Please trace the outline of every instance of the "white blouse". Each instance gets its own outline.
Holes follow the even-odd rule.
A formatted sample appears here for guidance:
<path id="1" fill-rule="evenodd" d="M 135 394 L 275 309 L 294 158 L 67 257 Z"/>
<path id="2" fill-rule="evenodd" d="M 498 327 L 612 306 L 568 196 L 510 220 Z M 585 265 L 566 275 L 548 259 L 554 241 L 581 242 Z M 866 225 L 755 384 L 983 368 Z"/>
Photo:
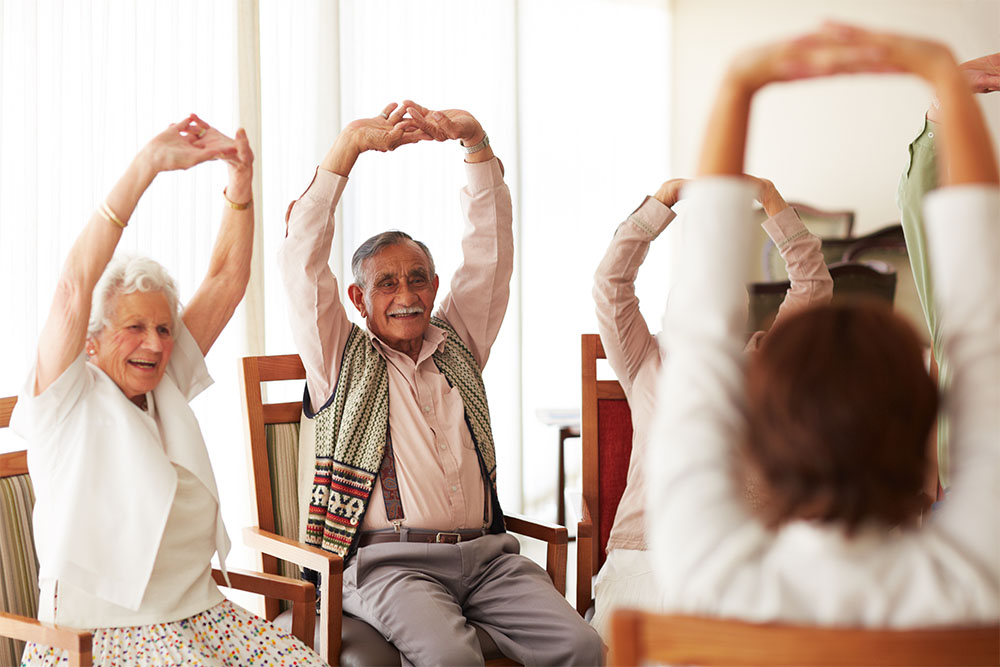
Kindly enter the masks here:
<path id="1" fill-rule="evenodd" d="M 995 291 L 1000 281 L 1000 193 L 995 186 L 943 187 L 925 200 L 927 228 L 944 347 L 955 371 L 944 405 L 952 427 L 953 485 L 947 501 L 921 528 L 887 532 L 870 527 L 848 539 L 838 527 L 795 520 L 772 533 L 748 512 L 732 475 L 738 443 L 745 433 L 742 333 L 743 284 L 746 277 L 751 188 L 738 179 L 715 178 L 691 183 L 683 193 L 698 224 L 693 226 L 681 283 L 671 291 L 663 326 L 664 361 L 659 385 L 659 416 L 652 429 L 647 470 L 647 525 L 654 568 L 670 611 L 721 615 L 760 621 L 781 620 L 824 624 L 899 627 L 997 620 L 1000 613 L 1000 303 Z"/>
<path id="2" fill-rule="evenodd" d="M 198 345 L 184 326 L 180 325 L 168 367 L 159 385 L 147 395 L 148 412 L 140 409 L 123 394 L 114 381 L 81 354 L 59 378 L 37 397 L 33 396 L 34 372 L 30 375 L 12 416 L 11 427 L 28 442 L 28 465 L 36 495 L 33 519 L 41 590 L 39 620 L 84 628 L 147 624 L 175 620 L 198 613 L 223 600 L 210 578 L 210 558 L 216 551 L 223 565 L 230 546 L 219 508 L 216 483 L 198 423 L 188 403 L 212 382 Z M 160 595 L 167 589 L 180 589 L 175 597 Z M 194 593 L 190 599 L 182 594 L 187 588 Z M 187 540 L 201 543 L 195 550 Z"/>

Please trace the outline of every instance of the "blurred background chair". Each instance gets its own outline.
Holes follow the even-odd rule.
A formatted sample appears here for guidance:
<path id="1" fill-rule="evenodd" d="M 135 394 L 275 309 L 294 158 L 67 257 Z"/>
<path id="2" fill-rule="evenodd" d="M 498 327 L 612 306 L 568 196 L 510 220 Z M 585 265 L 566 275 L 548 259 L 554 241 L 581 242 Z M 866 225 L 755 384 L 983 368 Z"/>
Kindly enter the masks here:
<path id="1" fill-rule="evenodd" d="M 617 509 L 625 488 L 632 445 L 632 426 L 630 410 L 623 389 L 617 380 L 597 380 L 597 360 L 606 358 L 599 334 L 581 334 L 581 372 L 582 388 L 581 421 L 583 502 L 577 537 L 576 608 L 585 619 L 593 615 L 593 580 L 606 558 L 606 547 Z"/>
<path id="2" fill-rule="evenodd" d="M 400 657 L 397 649 L 367 623 L 342 613 L 342 583 L 343 561 L 338 555 L 299 542 L 300 487 L 311 491 L 313 469 L 299 471 L 299 460 L 312 461 L 313 443 L 312 420 L 302 420 L 302 401 L 264 403 L 262 383 L 296 380 L 304 390 L 305 371 L 298 354 L 243 357 L 241 371 L 248 452 L 252 473 L 251 485 L 256 526 L 244 529 L 244 542 L 261 555 L 261 570 L 299 577 L 301 567 L 320 573 L 319 617 L 312 645 L 330 665 L 400 665 Z M 567 546 L 568 540 L 566 527 L 547 524 L 508 514 L 503 517 L 508 531 L 547 542 L 546 570 L 558 591 L 565 595 Z M 515 664 L 500 653 L 490 635 L 474 624 L 487 665 Z M 267 602 L 266 616 L 280 627 L 287 627 L 287 615 L 276 602 Z M 300 459 L 300 445 L 307 448 Z"/>
<path id="3" fill-rule="evenodd" d="M 92 665 L 92 633 L 37 621 L 38 603 L 38 562 L 33 543 L 32 513 L 35 497 L 28 472 L 26 450 L 0 454 L 0 665 L 18 665 L 26 641 L 68 650 L 70 666 Z M 293 610 L 292 633 L 304 642 L 313 635 L 315 592 L 313 585 L 303 582 L 238 570 L 229 570 L 230 583 L 236 589 L 288 600 Z M 0 428 L 8 428 L 11 413 L 17 401 L 16 397 L 0 398 Z M 213 576 L 220 586 L 226 586 L 220 570 L 213 568 Z"/>
<path id="4" fill-rule="evenodd" d="M 910 259 L 901 224 L 896 223 L 859 238 L 846 248 L 842 257 L 843 261 L 862 262 L 880 261 L 890 265 L 895 269 L 897 277 L 894 304 L 896 311 L 909 320 L 925 345 L 930 345 L 930 338 L 914 278 Z"/>
<path id="5" fill-rule="evenodd" d="M 765 665 L 801 666 L 815 665 L 867 666 L 882 665 L 909 666 L 971 666 L 1000 664 L 1000 626 L 940 627 L 900 630 L 803 626 L 778 623 L 761 624 L 707 617 L 679 615 L 663 615 L 633 610 L 619 610 L 613 615 L 609 665 L 616 666 L 647 664 L 720 665 L 734 666 Z"/>
<path id="6" fill-rule="evenodd" d="M 866 260 L 865 262 L 843 261 L 827 265 L 834 282 L 833 298 L 837 300 L 864 298 L 876 298 L 893 305 L 895 294 L 897 275 L 895 269 L 885 262 L 877 260 Z M 758 282 L 748 285 L 749 300 L 747 332 L 765 331 L 770 328 L 791 284 L 788 280 L 769 282 Z"/>

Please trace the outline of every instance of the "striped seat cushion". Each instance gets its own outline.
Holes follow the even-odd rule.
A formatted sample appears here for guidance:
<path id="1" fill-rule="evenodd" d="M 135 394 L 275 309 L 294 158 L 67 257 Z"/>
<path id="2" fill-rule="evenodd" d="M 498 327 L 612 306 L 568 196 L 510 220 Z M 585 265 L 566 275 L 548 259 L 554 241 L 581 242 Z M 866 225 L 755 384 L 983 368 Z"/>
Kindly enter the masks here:
<path id="1" fill-rule="evenodd" d="M 38 563 L 33 541 L 32 512 L 35 498 L 29 475 L 18 475 L 0 478 L 0 566 L 0 611 L 12 613 L 31 618 L 37 618 L 38 600 Z M 23 643 L 0 637 L 0 665 L 19 665 Z"/>
<path id="2" fill-rule="evenodd" d="M 270 424 L 266 426 L 266 436 L 275 527 L 275 533 L 295 540 L 299 540 L 298 474 L 299 423 Z M 297 565 L 284 561 L 279 561 L 279 573 L 284 576 L 297 579 L 301 576 Z"/>

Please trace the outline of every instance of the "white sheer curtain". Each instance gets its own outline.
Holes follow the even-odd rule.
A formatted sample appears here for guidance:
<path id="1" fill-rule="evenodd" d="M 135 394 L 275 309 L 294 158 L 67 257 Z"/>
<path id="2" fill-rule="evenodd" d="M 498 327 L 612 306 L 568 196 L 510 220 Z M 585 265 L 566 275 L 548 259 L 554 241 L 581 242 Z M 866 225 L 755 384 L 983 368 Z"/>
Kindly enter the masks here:
<path id="1" fill-rule="evenodd" d="M 45 319 L 63 260 L 83 225 L 141 146 L 168 124 L 195 112 L 230 135 L 238 126 L 236 75 L 236 1 L 127 2 L 106 0 L 82 3 L 7 0 L 0 3 L 0 285 L 4 286 L 4 326 L 0 328 L 0 395 L 17 394 L 34 360 L 38 333 Z M 210 163 L 185 172 L 161 174 L 140 202 L 119 245 L 119 251 L 149 255 L 165 265 L 178 283 L 182 301 L 188 300 L 204 276 L 221 215 L 227 168 L 221 163 Z M 251 565 L 253 555 L 240 547 L 239 529 L 248 522 L 248 491 L 237 379 L 237 360 L 244 352 L 245 334 L 238 316 L 208 354 L 209 369 L 217 382 L 193 403 L 212 456 L 222 498 L 223 513 L 235 545 L 230 566 Z M 0 446 L 9 449 L 24 447 L 8 434 Z"/>
<path id="2" fill-rule="evenodd" d="M 669 11 L 667 2 L 611 2 L 607 0 L 439 1 L 341 0 L 338 11 L 317 0 L 279 8 L 266 4 L 261 7 L 266 215 L 267 351 L 273 354 L 293 349 L 286 322 L 272 307 L 284 299 L 273 266 L 286 204 L 301 193 L 340 128 L 354 118 L 376 115 L 387 102 L 411 98 L 431 108 L 465 108 L 475 114 L 489 134 L 495 151 L 504 163 L 515 206 L 516 265 L 508 314 L 486 370 L 498 455 L 498 479 L 505 508 L 552 515 L 555 497 L 556 433 L 535 418 L 537 408 L 579 406 L 579 333 L 596 330 L 590 297 L 591 275 L 617 223 L 668 176 Z M 445 286 L 460 259 L 461 218 L 457 192 L 465 183 L 461 154 L 454 145 L 419 144 L 392 154 L 363 155 L 354 169 L 341 206 L 337 244 L 331 263 L 346 290 L 351 252 L 368 236 L 389 228 L 400 228 L 429 244 Z M 664 272 L 656 253 L 642 280 L 659 290 Z"/>
<path id="3" fill-rule="evenodd" d="M 151 2 L 99 0 L 87 3 L 0 1 L 0 276 L 8 325 L 0 328 L 0 395 L 16 394 L 34 359 L 36 342 L 64 256 L 82 225 L 140 146 L 168 123 L 193 111 L 230 133 L 243 118 L 257 152 L 255 200 L 263 229 L 248 318 L 239 313 L 208 356 L 215 383 L 194 405 L 210 449 L 234 546 L 232 566 L 253 562 L 240 545 L 239 529 L 249 521 L 248 483 L 237 382 L 237 359 L 247 352 L 275 354 L 293 351 L 275 258 L 288 202 L 299 196 L 342 126 L 356 117 L 376 115 L 387 102 L 410 98 L 432 108 L 465 107 L 480 119 L 504 165 L 514 200 L 516 257 L 510 307 L 486 372 L 498 446 L 500 492 L 507 509 L 547 513 L 554 507 L 556 433 L 536 421 L 535 409 L 579 405 L 579 332 L 595 330 L 589 293 L 592 272 L 617 223 L 668 176 L 669 2 L 593 0 L 467 1 L 313 0 L 285 3 L 244 0 Z M 454 144 L 418 144 L 391 154 L 364 155 L 355 167 L 340 212 L 340 233 L 331 263 L 346 288 L 350 253 L 369 235 L 388 228 L 404 229 L 431 247 L 445 286 L 460 259 L 461 216 L 457 191 L 465 184 L 462 154 Z M 162 175 L 142 200 L 120 248 L 149 254 L 167 265 L 188 299 L 203 276 L 218 223 L 225 172 L 223 165 L 206 165 L 188 172 Z M 641 279 L 654 284 L 663 267 L 648 266 Z"/>

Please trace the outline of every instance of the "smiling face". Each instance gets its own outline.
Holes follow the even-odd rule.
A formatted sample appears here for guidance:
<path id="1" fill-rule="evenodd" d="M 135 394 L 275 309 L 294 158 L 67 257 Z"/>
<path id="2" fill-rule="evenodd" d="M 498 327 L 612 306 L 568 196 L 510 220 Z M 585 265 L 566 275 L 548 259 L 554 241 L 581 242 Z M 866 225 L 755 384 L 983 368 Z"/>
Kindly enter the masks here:
<path id="1" fill-rule="evenodd" d="M 170 358 L 174 342 L 173 335 L 173 318 L 167 298 L 162 291 L 135 292 L 114 296 L 108 324 L 94 337 L 89 341 L 88 350 L 92 361 L 110 377 L 130 400 L 140 405 L 146 392 L 153 390 L 160 382 Z"/>
<path id="2" fill-rule="evenodd" d="M 406 354 L 415 360 L 422 345 L 423 336 L 429 324 L 438 286 L 438 277 L 433 275 L 427 255 L 411 241 L 387 246 L 365 261 L 366 285 L 364 289 L 356 284 L 349 286 L 349 296 L 361 315 L 366 318 L 369 330 L 390 347 Z"/>

